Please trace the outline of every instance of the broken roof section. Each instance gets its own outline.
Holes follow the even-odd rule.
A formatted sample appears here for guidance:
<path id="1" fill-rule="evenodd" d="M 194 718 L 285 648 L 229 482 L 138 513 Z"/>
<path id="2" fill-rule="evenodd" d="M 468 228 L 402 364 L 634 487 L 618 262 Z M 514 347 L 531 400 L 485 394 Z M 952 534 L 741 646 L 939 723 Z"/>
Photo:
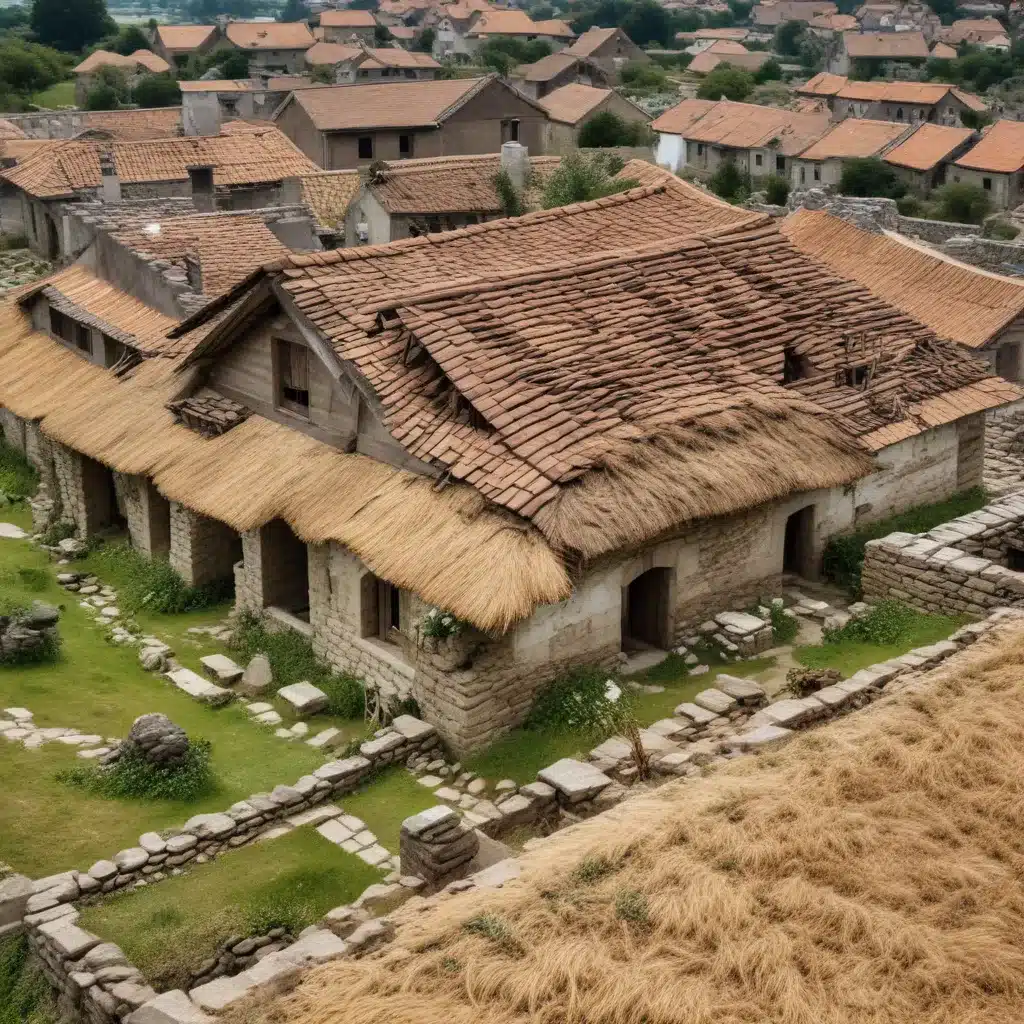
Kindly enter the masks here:
<path id="1" fill-rule="evenodd" d="M 349 206 L 359 191 L 361 180 L 358 170 L 341 170 L 337 171 L 321 171 L 300 176 L 296 180 L 299 185 L 301 202 L 310 210 L 318 227 L 326 230 L 335 231 L 343 226 Z"/>

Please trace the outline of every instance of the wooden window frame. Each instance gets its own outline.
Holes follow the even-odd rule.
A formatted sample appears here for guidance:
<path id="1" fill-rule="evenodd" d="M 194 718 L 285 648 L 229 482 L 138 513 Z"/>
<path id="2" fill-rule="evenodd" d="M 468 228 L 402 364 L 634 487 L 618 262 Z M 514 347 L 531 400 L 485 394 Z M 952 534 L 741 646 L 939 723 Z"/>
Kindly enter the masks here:
<path id="1" fill-rule="evenodd" d="M 273 338 L 273 374 L 275 405 L 279 408 L 305 419 L 309 419 L 310 409 L 309 364 L 309 348 L 300 343 L 281 338 Z M 297 367 L 292 361 L 300 350 L 305 361 L 304 371 L 296 373 Z M 303 372 L 305 377 L 305 388 L 297 387 Z M 300 398 L 301 394 L 305 394 L 305 402 Z"/>

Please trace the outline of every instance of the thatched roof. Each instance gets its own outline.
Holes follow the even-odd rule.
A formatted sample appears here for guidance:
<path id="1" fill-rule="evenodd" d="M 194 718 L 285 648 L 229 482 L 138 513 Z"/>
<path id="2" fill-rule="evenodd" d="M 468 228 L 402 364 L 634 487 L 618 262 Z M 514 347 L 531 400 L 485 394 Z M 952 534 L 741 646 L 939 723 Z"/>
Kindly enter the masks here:
<path id="1" fill-rule="evenodd" d="M 356 554 L 372 571 L 486 630 L 503 630 L 541 603 L 563 600 L 571 592 L 564 565 L 536 531 L 491 507 L 469 487 L 455 485 L 436 491 L 431 480 L 392 468 L 364 456 L 347 454 L 305 435 L 255 415 L 219 438 L 204 438 L 177 423 L 164 405 L 181 386 L 169 359 L 145 360 L 130 378 L 122 381 L 32 328 L 30 320 L 15 304 L 0 303 L 0 404 L 23 418 L 40 420 L 45 434 L 121 472 L 149 476 L 164 496 L 243 532 L 282 517 L 305 542 L 339 541 Z"/>
<path id="2" fill-rule="evenodd" d="M 996 646 L 985 642 L 862 712 L 799 737 L 780 751 L 734 761 L 708 779 L 668 784 L 553 838 L 521 858 L 522 876 L 504 887 L 446 898 L 428 909 L 412 905 L 389 916 L 399 925 L 393 946 L 361 960 L 336 962 L 312 971 L 292 993 L 229 1013 L 222 1024 L 779 1024 L 1019 1024 L 1024 1006 L 1024 892 L 1021 881 L 1024 792 L 1024 691 L 1019 684 L 1024 635 L 1015 623 Z M 465 925 L 487 914 L 491 937 Z"/>

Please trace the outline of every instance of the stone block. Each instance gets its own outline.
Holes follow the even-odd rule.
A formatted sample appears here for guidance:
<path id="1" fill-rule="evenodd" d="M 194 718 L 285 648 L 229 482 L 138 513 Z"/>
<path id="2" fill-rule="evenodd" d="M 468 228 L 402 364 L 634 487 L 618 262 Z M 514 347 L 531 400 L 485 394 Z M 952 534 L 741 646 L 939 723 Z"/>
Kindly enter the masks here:
<path id="1" fill-rule="evenodd" d="M 407 740 L 399 733 L 392 732 L 360 744 L 360 754 L 372 761 L 402 746 Z"/>
<path id="2" fill-rule="evenodd" d="M 763 725 L 725 740 L 722 744 L 728 748 L 742 750 L 752 750 L 790 738 L 793 734 L 792 730 L 776 725 Z"/>
<path id="3" fill-rule="evenodd" d="M 626 740 L 618 736 L 613 736 L 597 746 L 590 753 L 591 758 L 598 760 L 622 761 L 632 756 L 632 747 Z"/>
<path id="4" fill-rule="evenodd" d="M 0 880 L 0 928 L 18 924 L 27 912 L 28 903 L 33 895 L 33 881 L 26 876 L 18 874 L 12 874 Z"/>
<path id="5" fill-rule="evenodd" d="M 686 702 L 677 706 L 674 710 L 674 715 L 678 716 L 688 721 L 698 728 L 706 726 L 719 717 L 716 713 L 708 710 L 693 703 Z"/>
<path id="6" fill-rule="evenodd" d="M 154 997 L 126 1017 L 124 1024 L 213 1024 L 213 1018 L 204 1012 L 180 990 L 173 990 Z"/>
<path id="7" fill-rule="evenodd" d="M 188 832 L 200 839 L 216 839 L 230 834 L 236 829 L 236 822 L 225 813 L 209 813 L 196 815 L 189 819 L 183 827 L 184 831 Z M 170 850 L 172 840 L 168 844 L 168 849 Z"/>
<path id="8" fill-rule="evenodd" d="M 332 804 L 324 804 L 285 818 L 286 823 L 293 828 L 309 825 L 317 825 L 335 818 L 341 814 L 341 809 Z"/>
<path id="9" fill-rule="evenodd" d="M 260 696 L 267 692 L 272 685 L 273 679 L 271 667 L 268 658 L 263 654 L 256 654 L 249 662 L 245 669 L 239 682 L 238 689 L 245 696 Z"/>
<path id="10" fill-rule="evenodd" d="M 445 805 L 437 805 L 407 818 L 402 822 L 401 831 L 415 837 L 432 834 L 445 825 L 457 823 L 459 817 L 455 810 Z"/>
<path id="11" fill-rule="evenodd" d="M 713 688 L 709 688 L 697 694 L 694 698 L 694 703 L 698 706 L 717 715 L 724 715 L 737 707 L 737 700 L 720 690 Z"/>
<path id="12" fill-rule="evenodd" d="M 139 847 L 119 851 L 114 857 L 114 862 L 120 873 L 128 874 L 138 870 L 148 862 L 149 856 L 146 850 Z"/>
<path id="13" fill-rule="evenodd" d="M 201 656 L 200 662 L 206 675 L 212 680 L 224 686 L 229 686 L 239 681 L 243 676 L 244 670 L 230 658 L 220 653 Z"/>
<path id="14" fill-rule="evenodd" d="M 326 709 L 329 703 L 329 696 L 309 682 L 304 681 L 281 688 L 278 692 L 278 696 L 286 701 L 301 714 L 313 714 Z"/>
<path id="15" fill-rule="evenodd" d="M 564 758 L 538 772 L 538 778 L 552 786 L 571 804 L 591 799 L 608 786 L 612 784 L 613 780 L 593 766 L 570 758 Z"/>
<path id="16" fill-rule="evenodd" d="M 248 989 L 274 981 L 288 979 L 295 977 L 301 972 L 301 966 L 286 957 L 287 950 L 280 950 L 263 957 L 255 964 L 237 977 Z"/>
<path id="17" fill-rule="evenodd" d="M 329 762 L 314 771 L 313 776 L 333 784 L 347 779 L 354 778 L 371 767 L 371 761 L 361 756 L 356 756 L 345 759 Z"/>
<path id="18" fill-rule="evenodd" d="M 809 703 L 807 699 L 787 698 L 769 705 L 760 711 L 759 715 L 764 716 L 776 725 L 788 728 L 794 728 L 813 720 L 824 707 L 820 703 L 814 705 Z"/>
<path id="19" fill-rule="evenodd" d="M 643 749 L 649 756 L 657 757 L 678 749 L 678 746 L 662 734 L 650 729 L 643 729 L 638 732 Z"/>
<path id="20" fill-rule="evenodd" d="M 394 730 L 407 740 L 417 742 L 437 733 L 435 727 L 410 715 L 402 715 L 395 718 L 391 724 Z"/>
<path id="21" fill-rule="evenodd" d="M 203 1010 L 219 1011 L 245 996 L 258 983 L 249 976 L 254 968 L 235 977 L 221 977 L 191 990 L 188 997 Z M 259 963 L 263 963 L 272 958 L 268 957 Z M 294 965 L 290 965 L 294 971 Z"/>
<path id="22" fill-rule="evenodd" d="M 715 620 L 719 625 L 737 633 L 743 635 L 755 632 L 766 626 L 764 620 L 751 614 L 742 612 L 724 612 L 715 616 Z"/>
<path id="23" fill-rule="evenodd" d="M 58 954 L 64 960 L 76 960 L 99 943 L 101 939 L 74 924 L 69 924 L 65 918 L 60 918 L 56 920 L 40 926 L 39 931 L 46 935 Z"/>
<path id="24" fill-rule="evenodd" d="M 317 826 L 317 832 L 331 842 L 339 845 L 344 842 L 353 838 L 353 832 L 345 827 L 337 820 L 331 819 Z"/>
<path id="25" fill-rule="evenodd" d="M 283 958 L 297 965 L 320 964 L 336 959 L 345 954 L 347 947 L 345 942 L 327 929 L 317 928 L 301 937 L 292 945 L 281 951 Z"/>
<path id="26" fill-rule="evenodd" d="M 220 706 L 228 703 L 234 699 L 234 695 L 231 691 L 210 682 L 194 672 L 186 668 L 180 668 L 166 673 L 167 678 L 178 688 L 196 700 L 214 706 Z"/>
<path id="27" fill-rule="evenodd" d="M 306 740 L 306 744 L 316 749 L 329 749 L 337 745 L 342 735 L 340 729 L 331 727 L 323 730 L 310 739 Z"/>
<path id="28" fill-rule="evenodd" d="M 678 719 L 661 719 L 651 724 L 646 731 L 660 735 L 668 739 L 671 739 L 686 731 L 690 727 Z"/>
<path id="29" fill-rule="evenodd" d="M 765 699 L 765 691 L 761 686 L 749 680 L 725 674 L 719 674 L 715 679 L 715 688 L 730 697 L 742 704 L 755 704 Z"/>

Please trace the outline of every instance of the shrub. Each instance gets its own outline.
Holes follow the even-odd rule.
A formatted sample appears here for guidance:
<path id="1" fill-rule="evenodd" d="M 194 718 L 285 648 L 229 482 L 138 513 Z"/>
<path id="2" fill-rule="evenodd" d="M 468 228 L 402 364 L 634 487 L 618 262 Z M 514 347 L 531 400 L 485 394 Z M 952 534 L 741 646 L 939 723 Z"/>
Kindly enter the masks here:
<path id="1" fill-rule="evenodd" d="M 0 440 L 0 492 L 12 499 L 20 499 L 29 497 L 35 494 L 39 481 L 38 472 L 24 454 Z"/>
<path id="2" fill-rule="evenodd" d="M 76 529 L 75 524 L 66 520 L 60 520 L 51 524 L 41 535 L 41 543 L 46 546 L 55 546 L 65 539 L 68 539 L 74 536 Z"/>
<path id="3" fill-rule="evenodd" d="M 782 79 L 782 69 L 780 63 L 773 58 L 768 58 L 754 74 L 754 81 L 758 84 L 762 84 L 771 81 L 777 81 Z"/>
<path id="4" fill-rule="evenodd" d="M 199 739 L 190 741 L 183 763 L 173 767 L 159 766 L 150 763 L 141 752 L 131 747 L 127 748 L 110 768 L 94 765 L 76 766 L 57 773 L 58 781 L 92 794 L 113 799 L 146 799 L 191 802 L 209 795 L 216 787 L 210 763 L 210 745 L 208 741 Z"/>
<path id="5" fill-rule="evenodd" d="M 132 91 L 133 100 L 139 107 L 150 108 L 173 106 L 181 103 L 181 94 L 177 81 L 168 74 L 151 74 L 141 78 L 134 87 Z"/>
<path id="6" fill-rule="evenodd" d="M 442 639 L 457 635 L 461 632 L 464 624 L 456 617 L 449 612 L 445 612 L 437 608 L 431 608 L 420 621 L 419 630 L 423 636 Z"/>
<path id="7" fill-rule="evenodd" d="M 897 199 L 906 193 L 906 185 L 892 168 L 877 157 L 848 159 L 844 162 L 838 190 L 844 195 L 866 197 L 879 197 Z"/>
<path id="8" fill-rule="evenodd" d="M 546 209 L 597 199 L 636 187 L 639 183 L 635 180 L 615 177 L 622 168 L 622 161 L 609 154 L 597 153 L 586 155 L 577 152 L 566 155 L 547 179 L 542 196 L 542 206 Z"/>
<path id="9" fill-rule="evenodd" d="M 752 192 L 752 182 L 748 172 L 741 172 L 733 160 L 724 160 L 709 181 L 709 185 L 716 194 L 729 202 L 736 203 L 744 202 Z"/>
<path id="10" fill-rule="evenodd" d="M 991 204 L 990 195 L 981 187 L 960 182 L 950 182 L 936 191 L 934 197 L 936 201 L 935 213 L 938 219 L 960 223 L 982 224 L 989 212 Z"/>
<path id="11" fill-rule="evenodd" d="M 570 874 L 570 880 L 576 885 L 592 885 L 615 870 L 614 865 L 606 856 L 585 857 Z"/>
<path id="12" fill-rule="evenodd" d="M 911 195 L 907 195 L 897 199 L 897 207 L 898 211 L 902 216 L 919 218 L 925 216 L 927 209 L 925 205 L 918 197 Z"/>
<path id="13" fill-rule="evenodd" d="M 514 183 L 507 170 L 503 169 L 496 173 L 493 180 L 502 212 L 506 217 L 518 217 L 527 211 L 523 195 Z"/>
<path id="14" fill-rule="evenodd" d="M 626 91 L 636 93 L 652 93 L 666 90 L 669 86 L 668 78 L 663 68 L 658 64 L 652 61 L 631 61 L 624 65 L 620 72 L 620 79 Z"/>
<path id="15" fill-rule="evenodd" d="M 799 622 L 793 615 L 787 614 L 783 607 L 772 605 L 770 609 L 770 614 L 773 631 L 773 639 L 776 644 L 787 644 L 794 640 L 799 630 Z"/>
<path id="16" fill-rule="evenodd" d="M 465 931 L 483 936 L 491 941 L 506 953 L 515 956 L 521 955 L 523 951 L 520 943 L 512 934 L 506 923 L 498 916 L 494 914 L 483 914 L 466 922 L 463 926 Z"/>
<path id="17" fill-rule="evenodd" d="M 600 731 L 615 712 L 617 705 L 627 699 L 624 693 L 614 702 L 607 695 L 608 674 L 598 667 L 577 669 L 549 684 L 538 696 L 527 718 L 526 728 L 540 730 L 548 729 L 559 730 L 564 729 L 592 732 Z"/>
<path id="18" fill-rule="evenodd" d="M 723 62 L 704 77 L 697 91 L 698 98 L 716 100 L 723 97 L 732 101 L 741 102 L 747 99 L 753 90 L 755 83 L 753 78 L 748 72 Z"/>
<path id="19" fill-rule="evenodd" d="M 953 495 L 944 501 L 914 508 L 871 524 L 855 532 L 832 538 L 824 550 L 823 571 L 826 578 L 858 594 L 860 590 L 860 576 L 866 543 L 894 532 L 923 533 L 945 522 L 983 507 L 987 499 L 983 488 L 973 488 Z"/>
<path id="20" fill-rule="evenodd" d="M 580 130 L 577 141 L 580 148 L 605 148 L 621 146 L 642 146 L 648 141 L 649 133 L 644 123 L 637 121 L 628 121 L 612 111 L 602 111 L 586 122 Z"/>
<path id="21" fill-rule="evenodd" d="M 772 174 L 766 179 L 765 186 L 765 190 L 768 203 L 773 205 L 782 206 L 786 204 L 790 187 L 788 182 L 785 178 Z"/>
<path id="22" fill-rule="evenodd" d="M 920 613 L 896 600 L 886 600 L 881 602 L 867 615 L 852 619 L 839 629 L 824 629 L 823 640 L 825 644 L 835 644 L 845 642 L 856 642 L 880 645 L 890 645 L 898 643 L 908 631 Z"/>

